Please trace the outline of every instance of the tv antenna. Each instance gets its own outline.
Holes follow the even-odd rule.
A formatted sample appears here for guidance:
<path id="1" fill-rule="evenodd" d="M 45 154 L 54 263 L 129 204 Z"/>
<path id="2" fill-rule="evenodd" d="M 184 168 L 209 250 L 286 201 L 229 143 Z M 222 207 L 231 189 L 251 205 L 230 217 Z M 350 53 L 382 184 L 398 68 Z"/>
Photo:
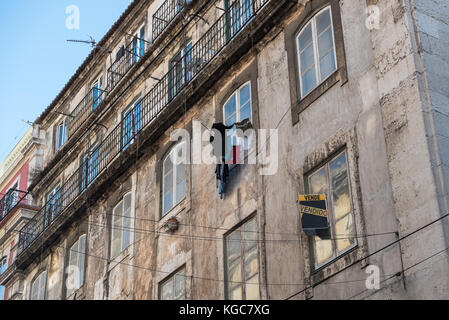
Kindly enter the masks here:
<path id="1" fill-rule="evenodd" d="M 112 53 L 112 52 L 109 48 L 103 47 L 98 45 L 94 38 L 91 36 L 89 36 L 90 40 L 75 40 L 71 39 L 66 41 L 69 42 L 80 43 L 89 44 L 92 48 L 93 49 L 97 48 L 102 49 L 108 52 L 108 53 Z"/>

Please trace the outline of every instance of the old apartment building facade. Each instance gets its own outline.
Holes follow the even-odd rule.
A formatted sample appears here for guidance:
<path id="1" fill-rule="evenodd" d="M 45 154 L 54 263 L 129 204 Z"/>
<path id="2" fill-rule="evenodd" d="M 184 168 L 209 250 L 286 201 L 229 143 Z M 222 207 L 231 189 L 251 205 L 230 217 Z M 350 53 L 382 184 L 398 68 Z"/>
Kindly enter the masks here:
<path id="1" fill-rule="evenodd" d="M 134 0 L 47 109 L 36 120 L 32 131 L 38 139 L 36 170 L 28 189 L 37 212 L 21 225 L 6 228 L 17 235 L 17 254 L 0 276 L 0 283 L 10 292 L 9 299 L 387 299 L 449 298 L 449 230 L 446 217 L 449 207 L 449 133 L 447 127 L 449 112 L 449 6 L 446 0 L 192 0 L 188 1 Z M 256 148 L 256 163 L 230 165 L 224 193 L 218 194 L 216 165 L 194 161 L 203 157 L 194 140 L 199 137 L 203 149 L 209 146 L 210 131 L 215 122 L 231 125 L 249 118 L 255 136 L 230 139 L 234 160 L 240 150 L 244 159 Z M 297 200 L 299 194 L 327 194 L 331 237 L 326 239 L 308 236 L 302 230 Z M 380 270 L 380 288 L 367 289 L 366 282 L 371 265 Z M 183 128 L 188 138 L 172 139 Z M 174 161 L 176 155 L 188 158 L 187 162 Z"/>

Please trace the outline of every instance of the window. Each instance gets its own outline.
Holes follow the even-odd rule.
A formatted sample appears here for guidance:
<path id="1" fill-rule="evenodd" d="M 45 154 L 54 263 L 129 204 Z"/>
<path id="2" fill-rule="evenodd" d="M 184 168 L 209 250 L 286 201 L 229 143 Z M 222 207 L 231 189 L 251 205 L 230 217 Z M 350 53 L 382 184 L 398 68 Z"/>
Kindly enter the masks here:
<path id="1" fill-rule="evenodd" d="M 3 257 L 0 261 L 0 275 L 4 273 L 6 271 L 7 267 L 7 257 Z M 4 300 L 5 287 L 1 286 L 0 287 L 0 300 Z"/>
<path id="2" fill-rule="evenodd" d="M 331 8 L 329 6 L 314 16 L 300 32 L 297 38 L 298 57 L 299 61 L 300 83 L 301 98 L 305 96 L 332 74 L 337 68 L 337 63 L 335 51 L 335 44 Z"/>
<path id="3" fill-rule="evenodd" d="M 69 254 L 69 264 L 67 272 L 69 276 L 66 282 L 67 288 L 67 296 L 70 296 L 84 284 L 85 263 L 86 243 L 86 235 L 84 234 L 74 243 L 70 249 Z"/>
<path id="4" fill-rule="evenodd" d="M 122 142 L 121 140 L 122 149 L 125 150 L 129 145 L 133 143 L 135 137 L 142 127 L 142 99 L 139 98 L 136 102 L 129 107 L 122 115 Z"/>
<path id="5" fill-rule="evenodd" d="M 185 267 L 179 271 L 160 284 L 160 290 L 159 292 L 160 300 L 186 300 L 186 291 L 185 286 L 186 280 L 186 276 Z"/>
<path id="6" fill-rule="evenodd" d="M 48 272 L 44 271 L 36 278 L 32 284 L 31 291 L 31 300 L 45 300 L 46 283 L 47 279 L 47 273 Z"/>
<path id="7" fill-rule="evenodd" d="M 257 300 L 260 298 L 259 287 L 259 273 L 258 250 L 257 223 L 255 218 L 246 223 L 230 234 L 225 238 L 226 256 L 226 286 L 227 298 L 233 300 Z"/>
<path id="8" fill-rule="evenodd" d="M 176 145 L 166 156 L 163 161 L 163 216 L 164 216 L 186 197 L 186 167 L 187 157 L 186 142 L 181 142 Z"/>
<path id="9" fill-rule="evenodd" d="M 137 62 L 140 58 L 144 56 L 145 52 L 145 27 L 143 26 L 134 34 L 132 42 L 132 62 L 133 64 Z"/>
<path id="10" fill-rule="evenodd" d="M 225 125 L 230 126 L 247 119 L 252 120 L 251 91 L 251 83 L 248 82 L 235 92 L 232 95 L 225 104 L 223 109 L 225 122 Z M 248 149 L 248 137 L 243 138 L 238 136 L 235 126 L 234 128 L 226 131 L 226 150 L 225 159 L 227 163 L 235 164 L 240 162 L 239 160 L 243 159 L 243 151 Z"/>
<path id="11" fill-rule="evenodd" d="M 45 211 L 44 222 L 44 228 L 48 227 L 58 215 L 60 211 L 61 207 L 61 192 L 60 185 L 58 184 L 47 194 L 46 201 Z"/>
<path id="12" fill-rule="evenodd" d="M 19 191 L 19 187 L 20 175 L 17 179 L 11 186 L 7 192 L 4 197 L 5 201 L 5 205 L 6 213 L 8 213 L 18 204 L 19 200 L 19 194 L 18 189 Z"/>
<path id="13" fill-rule="evenodd" d="M 92 146 L 89 152 L 88 150 L 82 159 L 81 178 L 81 191 L 91 185 L 95 180 L 98 174 L 99 158 L 99 147 L 96 145 Z"/>
<path id="14" fill-rule="evenodd" d="M 67 127 L 66 120 L 62 120 L 57 127 L 56 134 L 56 151 L 60 149 L 65 143 L 67 140 Z"/>
<path id="15" fill-rule="evenodd" d="M 112 223 L 111 250 L 111 259 L 115 259 L 123 251 L 130 245 L 131 211 L 132 213 L 131 204 L 132 196 L 130 192 L 124 196 L 123 200 L 119 202 L 113 210 Z"/>
<path id="16" fill-rule="evenodd" d="M 96 80 L 94 81 L 92 85 L 93 103 L 92 110 L 96 110 L 96 109 L 101 102 L 102 101 L 103 89 L 102 90 L 103 84 L 103 80 L 101 76 Z"/>
<path id="17" fill-rule="evenodd" d="M 252 17 L 254 13 L 254 5 L 253 0 L 237 0 L 232 2 L 232 5 L 229 0 L 225 0 L 225 9 L 227 13 L 226 19 L 227 35 L 228 40 L 232 37 L 236 35 L 241 29 Z"/>
<path id="18" fill-rule="evenodd" d="M 331 229 L 331 240 L 324 240 L 317 237 L 311 238 L 313 247 L 314 259 L 316 268 L 320 267 L 338 257 L 357 245 L 355 234 L 355 230 L 349 179 L 348 175 L 347 156 L 345 151 L 307 177 L 307 190 L 309 194 L 326 194 L 326 198 L 328 203 L 329 216 Z"/>
<path id="19" fill-rule="evenodd" d="M 171 59 L 169 64 L 168 85 L 169 100 L 173 99 L 179 92 L 185 83 L 192 79 L 192 67 L 193 55 L 192 44 L 193 43 L 189 42 L 181 48 L 181 50 Z"/>

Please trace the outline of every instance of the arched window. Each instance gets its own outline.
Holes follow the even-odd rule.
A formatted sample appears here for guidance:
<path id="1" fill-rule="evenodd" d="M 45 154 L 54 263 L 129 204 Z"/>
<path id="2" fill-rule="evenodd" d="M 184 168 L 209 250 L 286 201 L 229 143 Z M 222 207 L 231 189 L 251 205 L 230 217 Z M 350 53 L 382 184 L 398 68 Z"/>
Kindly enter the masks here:
<path id="1" fill-rule="evenodd" d="M 337 63 L 335 49 L 335 44 L 331 7 L 328 6 L 316 14 L 301 30 L 297 38 L 297 43 L 299 66 L 299 74 L 301 98 L 305 96 L 332 74 L 337 68 Z"/>
<path id="2" fill-rule="evenodd" d="M 246 119 L 252 120 L 252 105 L 251 86 L 251 82 L 247 82 L 232 94 L 231 96 L 224 105 L 223 110 L 225 122 L 223 123 L 227 126 L 231 126 Z M 233 164 L 240 163 L 243 157 L 243 153 L 245 149 L 248 149 L 248 141 L 241 137 L 238 137 L 235 127 L 233 129 L 227 130 L 226 137 L 226 151 L 225 158 L 227 162 Z M 234 150 L 236 147 L 241 149 L 236 151 L 239 155 L 237 160 L 234 157 Z"/>
<path id="3" fill-rule="evenodd" d="M 132 208 L 131 209 L 132 198 L 132 194 L 128 192 L 123 198 L 115 207 L 113 210 L 112 225 L 111 248 L 111 259 L 115 259 L 123 251 L 130 245 Z"/>
<path id="4" fill-rule="evenodd" d="M 186 197 L 186 167 L 187 147 L 185 142 L 180 142 L 172 148 L 168 154 L 165 157 L 163 161 L 163 200 L 162 198 L 163 206 L 163 216 L 164 216 Z"/>
<path id="5" fill-rule="evenodd" d="M 31 300 L 45 300 L 46 283 L 47 279 L 47 273 L 48 272 L 44 271 L 33 281 L 31 289 Z"/>
<path id="6" fill-rule="evenodd" d="M 68 278 L 66 282 L 67 290 L 67 296 L 69 296 L 77 290 L 82 287 L 84 283 L 85 265 L 86 243 L 86 235 L 84 234 L 79 237 L 79 239 L 70 247 L 69 256 L 69 263 L 67 271 L 68 275 Z"/>

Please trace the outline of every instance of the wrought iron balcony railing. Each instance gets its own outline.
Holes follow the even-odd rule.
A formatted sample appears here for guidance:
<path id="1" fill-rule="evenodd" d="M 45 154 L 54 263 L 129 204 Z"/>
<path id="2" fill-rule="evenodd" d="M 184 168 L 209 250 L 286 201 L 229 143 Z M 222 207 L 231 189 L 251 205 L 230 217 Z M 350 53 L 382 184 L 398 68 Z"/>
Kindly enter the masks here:
<path id="1" fill-rule="evenodd" d="M 105 97 L 105 91 L 97 87 L 93 87 L 87 94 L 80 102 L 72 112 L 68 120 L 68 134 L 70 138 L 79 128 L 86 120 L 89 116 L 98 106 L 102 102 Z"/>
<path id="2" fill-rule="evenodd" d="M 27 200 L 28 193 L 23 191 L 12 189 L 11 188 L 4 196 L 0 201 L 0 222 L 4 220 L 11 211 L 20 203 L 29 204 Z"/>
<path id="3" fill-rule="evenodd" d="M 174 19 L 178 16 L 187 3 L 191 2 L 191 0 L 166 0 L 158 9 L 154 14 L 152 20 L 152 33 L 153 31 L 152 37 L 153 41 L 157 39 Z"/>
<path id="4" fill-rule="evenodd" d="M 185 86 L 191 82 L 210 61 L 238 34 L 269 0 L 244 0 L 243 4 L 239 1 L 234 2 L 207 32 L 176 62 L 165 76 L 143 97 L 136 103 L 131 111 L 127 113 L 122 120 L 96 148 L 92 150 L 75 173 L 70 176 L 55 195 L 49 199 L 43 208 L 24 227 L 20 232 L 19 245 L 19 254 L 29 247 L 42 232 L 46 230 L 61 213 L 94 182 L 97 178 L 118 155 L 132 144 L 137 135 L 147 126 L 156 120 L 161 113 L 182 90 Z"/>
<path id="5" fill-rule="evenodd" d="M 131 68 L 135 64 L 142 58 L 149 47 L 148 42 L 145 40 L 134 36 L 130 42 L 126 47 L 122 47 L 116 59 L 108 69 L 107 74 L 108 83 L 107 90 L 108 92 L 112 91 Z"/>

